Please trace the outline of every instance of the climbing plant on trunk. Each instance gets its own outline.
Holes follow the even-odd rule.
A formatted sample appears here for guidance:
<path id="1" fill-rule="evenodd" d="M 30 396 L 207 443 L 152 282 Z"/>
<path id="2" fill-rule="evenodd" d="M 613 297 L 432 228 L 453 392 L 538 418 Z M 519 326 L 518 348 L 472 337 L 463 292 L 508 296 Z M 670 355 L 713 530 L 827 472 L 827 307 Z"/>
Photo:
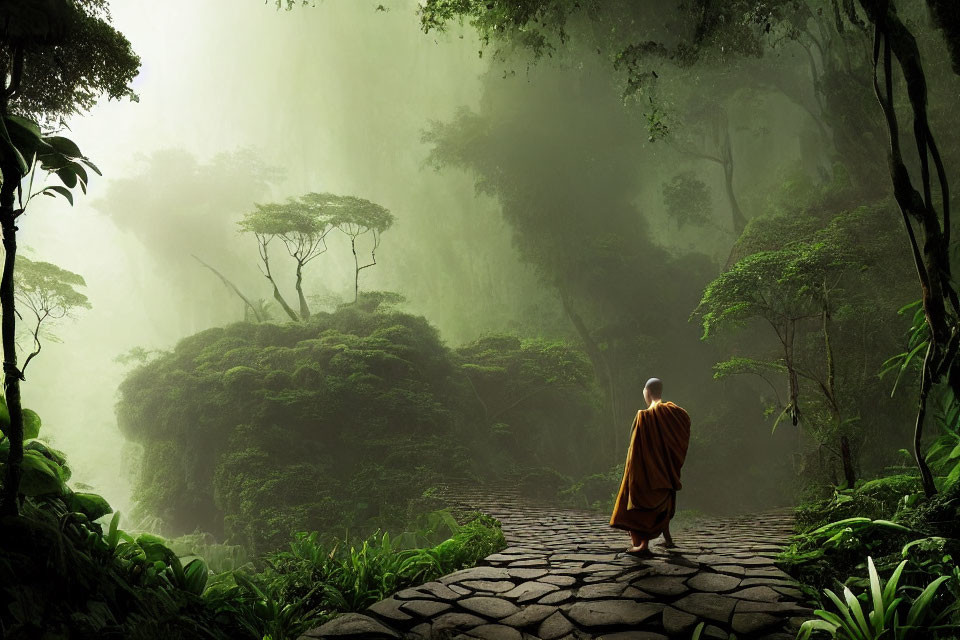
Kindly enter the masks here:
<path id="1" fill-rule="evenodd" d="M 925 493 L 930 496 L 936 493 L 936 488 L 922 448 L 923 429 L 928 395 L 934 384 L 945 380 L 955 395 L 960 397 L 960 300 L 953 284 L 949 253 L 951 224 L 949 181 L 927 114 L 927 82 L 916 38 L 898 14 L 895 2 L 891 0 L 860 0 L 859 4 L 873 28 L 873 48 L 874 90 L 885 120 L 889 137 L 888 164 L 894 191 L 920 283 L 922 304 L 929 334 L 922 367 L 913 448 Z M 894 60 L 898 64 L 906 89 L 913 121 L 913 134 L 920 170 L 919 183 L 910 175 L 904 155 L 895 101 Z M 936 24 L 942 30 L 952 58 L 954 72 L 960 74 L 960 13 L 937 0 L 927 0 Z M 847 9 L 847 17 L 855 26 L 863 24 L 851 5 Z M 935 190 L 940 194 L 940 205 L 934 199 Z"/>

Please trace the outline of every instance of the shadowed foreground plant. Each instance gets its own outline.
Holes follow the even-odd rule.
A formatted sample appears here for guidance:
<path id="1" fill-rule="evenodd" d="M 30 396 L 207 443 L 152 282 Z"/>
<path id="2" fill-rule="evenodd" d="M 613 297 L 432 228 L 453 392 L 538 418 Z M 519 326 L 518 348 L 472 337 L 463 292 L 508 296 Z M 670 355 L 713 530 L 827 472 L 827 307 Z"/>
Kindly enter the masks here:
<path id="1" fill-rule="evenodd" d="M 836 613 L 820 609 L 814 612 L 821 619 L 805 621 L 798 632 L 797 640 L 806 640 L 817 630 L 827 632 L 833 638 L 841 640 L 907 640 L 913 638 L 933 638 L 929 633 L 944 629 L 957 629 L 952 625 L 936 626 L 957 609 L 957 602 L 936 613 L 932 606 L 939 587 L 952 578 L 948 576 L 938 577 L 925 588 L 916 599 L 910 602 L 898 587 L 901 574 L 907 564 L 906 560 L 899 564 L 886 584 L 882 584 L 872 558 L 867 556 L 870 589 L 859 598 L 847 587 L 843 587 L 843 600 L 829 588 L 823 591 L 836 607 Z M 901 611 L 909 603 L 905 618 L 901 621 Z M 864 599 L 870 610 L 865 612 L 860 598 Z"/>

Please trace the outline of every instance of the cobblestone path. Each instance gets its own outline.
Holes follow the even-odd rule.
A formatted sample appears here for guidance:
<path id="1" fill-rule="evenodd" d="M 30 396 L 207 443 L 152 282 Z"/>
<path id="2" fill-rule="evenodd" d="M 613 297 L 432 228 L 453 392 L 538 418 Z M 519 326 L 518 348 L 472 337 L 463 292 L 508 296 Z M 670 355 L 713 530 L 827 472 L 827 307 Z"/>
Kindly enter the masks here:
<path id="1" fill-rule="evenodd" d="M 484 511 L 500 520 L 509 547 L 484 559 L 479 566 L 459 571 L 415 588 L 406 589 L 360 613 L 344 614 L 302 636 L 300 640 L 328 639 L 372 639 L 601 640 L 644 640 L 689 639 L 698 621 L 707 623 L 701 638 L 749 640 L 792 640 L 801 621 L 813 616 L 795 582 L 772 562 L 791 532 L 792 517 L 789 511 L 768 512 L 744 517 L 701 519 L 673 533 L 679 548 L 668 550 L 653 543 L 654 558 L 642 559 L 622 553 L 630 541 L 625 533 L 610 528 L 603 514 L 531 504 L 505 489 L 495 493 L 456 494 L 456 506 Z"/>

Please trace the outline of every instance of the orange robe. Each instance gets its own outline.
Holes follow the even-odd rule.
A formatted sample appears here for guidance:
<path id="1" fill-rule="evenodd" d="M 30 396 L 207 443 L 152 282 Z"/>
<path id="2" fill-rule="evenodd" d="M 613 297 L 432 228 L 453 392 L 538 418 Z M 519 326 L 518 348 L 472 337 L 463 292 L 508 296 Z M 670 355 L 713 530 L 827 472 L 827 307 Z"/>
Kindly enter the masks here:
<path id="1" fill-rule="evenodd" d="M 655 538 L 665 530 L 676 510 L 676 491 L 681 488 L 680 474 L 689 443 L 690 429 L 690 418 L 685 410 L 671 402 L 660 402 L 650 409 L 638 411 L 633 427 L 623 477 L 610 521 L 610 526 L 635 532 L 645 539 Z"/>

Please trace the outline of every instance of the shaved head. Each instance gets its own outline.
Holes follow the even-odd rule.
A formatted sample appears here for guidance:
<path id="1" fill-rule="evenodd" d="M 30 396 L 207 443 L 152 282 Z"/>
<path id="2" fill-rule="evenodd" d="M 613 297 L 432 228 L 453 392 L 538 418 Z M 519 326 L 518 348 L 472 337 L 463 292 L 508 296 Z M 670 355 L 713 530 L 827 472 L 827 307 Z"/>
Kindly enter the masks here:
<path id="1" fill-rule="evenodd" d="M 651 378 L 645 383 L 644 391 L 649 395 L 651 399 L 662 399 L 663 383 L 659 378 Z"/>

